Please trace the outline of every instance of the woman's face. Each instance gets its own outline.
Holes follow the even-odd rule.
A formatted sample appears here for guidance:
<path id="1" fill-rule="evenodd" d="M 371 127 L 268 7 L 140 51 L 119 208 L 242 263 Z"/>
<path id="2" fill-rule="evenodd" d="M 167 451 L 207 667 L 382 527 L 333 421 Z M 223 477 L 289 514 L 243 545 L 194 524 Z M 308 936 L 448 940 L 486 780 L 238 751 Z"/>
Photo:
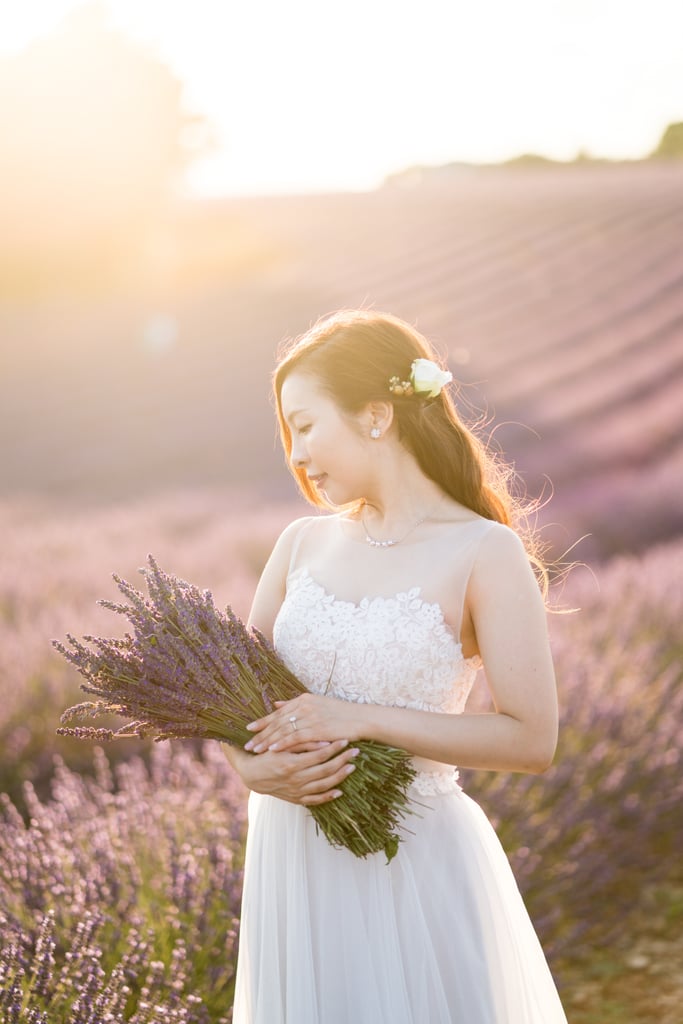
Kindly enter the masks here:
<path id="1" fill-rule="evenodd" d="M 318 489 L 324 492 L 331 503 L 341 505 L 362 497 L 368 472 L 368 443 L 362 415 L 356 418 L 344 414 L 330 396 L 322 390 L 315 376 L 298 371 L 292 371 L 284 381 L 281 391 L 282 412 L 291 432 L 292 443 L 291 460 L 294 467 L 303 469 Z"/>

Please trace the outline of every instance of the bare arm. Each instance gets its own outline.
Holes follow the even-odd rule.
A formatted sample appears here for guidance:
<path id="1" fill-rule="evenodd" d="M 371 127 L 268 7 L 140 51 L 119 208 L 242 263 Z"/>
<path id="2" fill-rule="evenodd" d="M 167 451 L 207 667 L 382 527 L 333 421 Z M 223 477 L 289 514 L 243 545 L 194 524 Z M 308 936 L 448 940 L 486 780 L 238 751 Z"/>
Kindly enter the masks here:
<path id="1" fill-rule="evenodd" d="M 341 701 L 329 707 L 329 699 L 307 693 L 255 724 L 254 751 L 285 750 L 292 743 L 286 722 L 296 704 L 299 739 L 372 739 L 402 748 L 417 756 L 465 767 L 533 772 L 544 771 L 552 761 L 557 741 L 557 697 L 543 601 L 522 544 L 511 530 L 496 528 L 484 538 L 473 569 L 466 600 L 494 701 L 495 712 L 484 714 L 444 714 Z"/>

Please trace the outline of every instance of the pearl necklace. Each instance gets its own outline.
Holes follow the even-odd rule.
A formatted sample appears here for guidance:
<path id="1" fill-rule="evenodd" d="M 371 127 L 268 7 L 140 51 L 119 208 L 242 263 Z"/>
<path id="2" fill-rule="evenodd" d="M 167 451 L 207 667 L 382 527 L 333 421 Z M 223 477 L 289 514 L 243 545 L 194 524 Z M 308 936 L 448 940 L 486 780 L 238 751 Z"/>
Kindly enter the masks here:
<path id="1" fill-rule="evenodd" d="M 386 548 L 394 546 L 406 539 L 409 534 L 428 519 L 436 510 L 441 503 L 439 500 L 438 505 L 410 526 L 404 535 L 397 539 L 393 539 L 379 540 L 372 537 L 368 531 L 361 511 L 360 519 L 365 533 L 366 543 L 370 546 L 376 548 Z"/>

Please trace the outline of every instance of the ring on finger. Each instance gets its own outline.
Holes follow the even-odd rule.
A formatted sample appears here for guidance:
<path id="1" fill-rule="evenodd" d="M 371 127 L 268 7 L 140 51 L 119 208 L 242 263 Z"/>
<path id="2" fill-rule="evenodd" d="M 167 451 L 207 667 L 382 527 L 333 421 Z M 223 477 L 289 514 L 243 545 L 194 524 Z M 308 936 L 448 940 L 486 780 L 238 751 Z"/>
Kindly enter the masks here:
<path id="1" fill-rule="evenodd" d="M 289 717 L 289 721 L 291 724 L 294 731 L 297 731 L 297 716 L 293 715 Z"/>

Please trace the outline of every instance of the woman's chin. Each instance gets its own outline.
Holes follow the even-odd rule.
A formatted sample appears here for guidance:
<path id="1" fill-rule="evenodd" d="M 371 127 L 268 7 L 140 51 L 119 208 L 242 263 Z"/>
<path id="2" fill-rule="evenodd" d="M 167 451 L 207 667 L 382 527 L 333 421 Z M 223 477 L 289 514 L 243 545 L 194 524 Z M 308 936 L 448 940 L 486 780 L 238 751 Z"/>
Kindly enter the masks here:
<path id="1" fill-rule="evenodd" d="M 343 496 L 342 490 L 326 478 L 321 485 L 317 485 L 316 489 L 318 494 L 327 502 L 336 506 L 343 505 L 348 499 Z"/>
<path id="2" fill-rule="evenodd" d="M 325 475 L 321 480 L 315 482 L 316 493 L 328 503 L 338 508 L 342 508 L 356 503 L 363 498 L 357 492 L 357 488 L 351 488 L 333 480 Z"/>

